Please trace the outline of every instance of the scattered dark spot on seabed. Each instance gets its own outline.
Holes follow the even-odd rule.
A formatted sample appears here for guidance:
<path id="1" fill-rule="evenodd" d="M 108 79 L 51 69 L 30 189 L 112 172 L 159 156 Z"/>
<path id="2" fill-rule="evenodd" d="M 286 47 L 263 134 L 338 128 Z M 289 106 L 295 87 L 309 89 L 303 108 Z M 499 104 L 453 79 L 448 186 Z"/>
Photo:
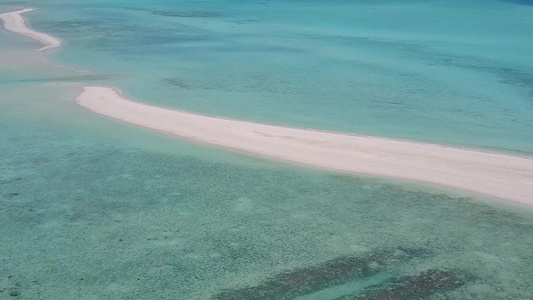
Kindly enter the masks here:
<path id="1" fill-rule="evenodd" d="M 27 2 L 25 1 L 10 1 L 6 2 L 2 2 L 1 4 L 4 5 L 17 5 L 22 4 Z"/>
<path id="2" fill-rule="evenodd" d="M 10 199 L 16 197 L 20 195 L 20 193 L 16 193 L 16 192 L 14 193 L 9 193 L 4 196 L 5 198 Z"/>
<path id="3" fill-rule="evenodd" d="M 181 88 L 188 89 L 192 87 L 191 84 L 188 83 L 178 78 L 165 78 L 161 80 L 164 84 Z"/>
<path id="4" fill-rule="evenodd" d="M 6 184 L 19 181 L 23 179 L 20 177 L 15 177 L 17 178 L 2 180 L 0 180 L 0 184 Z"/>
<path id="5" fill-rule="evenodd" d="M 194 11 L 183 11 L 163 10 L 156 10 L 151 12 L 156 15 L 172 17 L 195 18 L 215 17 L 219 17 L 223 15 L 221 12 L 211 11 L 204 11 L 200 10 Z"/>
<path id="6" fill-rule="evenodd" d="M 413 248 L 409 249 L 398 249 L 376 250 L 361 256 L 345 256 L 336 258 L 314 266 L 288 271 L 267 279 L 259 285 L 233 289 L 226 289 L 212 297 L 217 300 L 265 300 L 288 299 L 313 293 L 358 279 L 363 279 L 376 275 L 391 265 L 404 263 L 412 259 L 423 259 L 432 254 L 426 249 Z M 431 295 L 437 292 L 448 291 L 462 286 L 465 282 L 450 272 L 439 270 L 429 270 L 416 276 L 404 277 L 375 286 L 371 287 L 359 294 L 343 296 L 332 300 L 396 300 L 417 299 Z"/>
<path id="7" fill-rule="evenodd" d="M 11 289 L 11 292 L 10 290 L 9 295 L 13 297 L 17 297 L 21 295 L 21 292 L 19 290 L 15 289 Z"/>

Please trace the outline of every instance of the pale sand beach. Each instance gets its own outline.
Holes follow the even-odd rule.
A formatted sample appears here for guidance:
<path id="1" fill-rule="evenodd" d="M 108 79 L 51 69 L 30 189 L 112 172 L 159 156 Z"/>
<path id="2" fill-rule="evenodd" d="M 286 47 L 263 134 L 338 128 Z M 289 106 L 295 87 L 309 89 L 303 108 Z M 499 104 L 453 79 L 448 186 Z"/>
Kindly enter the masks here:
<path id="1" fill-rule="evenodd" d="M 60 47 L 62 43 L 60 39 L 47 34 L 35 31 L 27 27 L 25 19 L 21 16 L 24 14 L 35 10 L 34 8 L 26 8 L 21 10 L 2 14 L 0 14 L 0 20 L 2 20 L 3 25 L 6 30 L 28 37 L 38 41 L 42 43 L 43 47 L 38 50 L 41 51 L 58 48 Z"/>
<path id="2" fill-rule="evenodd" d="M 90 110 L 103 115 L 193 141 L 232 149 L 265 157 L 309 165 L 336 171 L 365 174 L 433 184 L 479 193 L 528 205 L 533 205 L 533 159 L 509 155 L 456 148 L 440 145 L 314 130 L 293 128 L 201 115 L 149 105 L 133 101 L 123 97 L 121 91 L 108 87 L 86 86 L 76 100 L 78 104 Z M 5 29 L 41 41 L 45 46 L 39 50 L 61 47 L 61 41 L 55 37 L 29 29 L 21 15 L 34 9 L 24 9 L 14 12 L 0 15 Z"/>
<path id="3" fill-rule="evenodd" d="M 262 156 L 309 165 L 331 170 L 380 176 L 434 184 L 479 193 L 528 205 L 533 205 L 533 159 L 509 155 L 456 148 L 438 145 L 374 137 L 286 127 L 201 115 L 144 104 L 124 98 L 119 90 L 107 87 L 86 86 L 76 100 L 78 104 L 94 112 L 130 123 L 198 142 L 219 146 Z"/>

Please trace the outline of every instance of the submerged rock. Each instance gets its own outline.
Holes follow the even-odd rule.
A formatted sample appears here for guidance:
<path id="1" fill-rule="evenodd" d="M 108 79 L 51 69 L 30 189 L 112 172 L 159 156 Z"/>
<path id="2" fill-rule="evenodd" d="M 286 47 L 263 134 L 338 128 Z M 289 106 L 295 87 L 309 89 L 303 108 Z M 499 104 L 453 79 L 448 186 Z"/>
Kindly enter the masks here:
<path id="1" fill-rule="evenodd" d="M 10 292 L 9 295 L 13 297 L 16 297 L 21 295 L 21 292 L 17 290 L 14 290 Z"/>

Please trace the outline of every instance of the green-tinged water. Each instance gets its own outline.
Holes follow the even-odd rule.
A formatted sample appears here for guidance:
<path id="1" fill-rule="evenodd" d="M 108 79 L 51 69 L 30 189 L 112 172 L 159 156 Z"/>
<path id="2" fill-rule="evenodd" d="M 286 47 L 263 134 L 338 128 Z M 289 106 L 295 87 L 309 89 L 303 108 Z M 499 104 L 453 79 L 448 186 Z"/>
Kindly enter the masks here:
<path id="1" fill-rule="evenodd" d="M 365 257 L 384 250 L 399 253 L 399 258 L 381 261 L 379 255 L 364 262 L 372 271 L 348 277 L 351 284 L 339 289 L 334 281 L 319 286 L 322 294 L 310 288 L 297 299 L 322 299 L 360 291 L 365 287 L 387 283 L 390 279 L 416 275 L 429 269 L 446 270 L 465 281 L 463 286 L 444 291 L 452 299 L 527 299 L 533 292 L 529 281 L 533 277 L 531 245 L 533 241 L 533 216 L 529 213 L 484 205 L 479 200 L 447 195 L 442 191 L 429 192 L 388 181 L 333 174 L 268 163 L 241 156 L 174 141 L 165 136 L 149 135 L 112 121 L 102 120 L 65 102 L 70 119 L 61 125 L 48 120 L 30 121 L 33 113 L 29 108 L 12 118 L 14 107 L 1 112 L 0 237 L 1 241 L 0 298 L 15 290 L 25 299 L 240 299 L 214 297 L 222 292 L 238 294 L 241 287 L 260 285 L 276 274 L 318 265 L 335 258 L 348 256 Z M 48 86 L 38 86 L 31 94 L 38 92 L 46 97 L 33 96 L 34 101 L 69 95 Z M 174 152 L 156 151 L 134 143 L 159 143 L 163 149 L 173 148 Z M 98 134 L 99 127 L 110 127 L 107 133 Z M 20 91 L 13 91 L 10 95 L 25 94 Z M 79 128 L 62 127 L 68 123 Z M 129 133 L 129 140 L 122 140 Z"/>
<path id="2" fill-rule="evenodd" d="M 416 27 L 411 19 L 403 30 L 389 24 L 399 12 L 408 13 L 422 2 L 385 1 L 375 7 L 363 1 L 337 1 L 327 5 L 308 1 L 245 3 L 238 1 L 159 1 L 149 5 L 144 1 L 69 1 L 23 1 L 16 5 L 41 6 L 42 10 L 28 14 L 32 26 L 65 38 L 68 44 L 50 61 L 36 55 L 37 43 L 0 30 L 0 299 L 184 299 L 212 300 L 487 299 L 531 299 L 533 295 L 533 211 L 465 193 L 396 181 L 333 173 L 264 160 L 224 150 L 194 144 L 96 115 L 74 104 L 79 87 L 71 82 L 118 86 L 137 99 L 184 109 L 262 121 L 411 138 L 531 154 L 529 77 L 531 64 L 524 53 L 531 41 L 522 39 L 529 28 L 508 32 L 506 40 L 515 44 L 498 44 L 505 34 L 496 30 L 499 25 L 528 24 L 529 7 L 512 1 L 493 2 L 474 20 L 461 19 L 444 27 Z M 347 39 L 344 48 L 317 49 L 330 46 L 331 32 L 340 33 L 329 14 L 351 5 L 368 5 L 368 20 L 350 10 L 338 16 L 340 24 L 363 22 L 368 30 L 371 24 L 387 27 L 372 32 L 395 45 L 371 39 Z M 431 47 L 456 45 L 456 56 L 446 67 L 437 52 L 432 60 L 418 52 L 421 36 Z M 459 30 L 464 25 L 488 20 L 492 13 L 505 16 L 487 33 Z M 451 12 L 479 9 L 480 1 L 467 5 L 454 2 L 437 6 L 441 18 Z M 162 43 L 164 34 L 178 34 L 163 26 L 159 32 L 149 28 L 172 23 L 188 30 L 173 42 Z M 369 62 L 362 70 L 340 62 L 354 50 Z M 330 36 L 293 43 L 283 40 L 297 29 L 310 35 L 323 34 Z M 329 57 L 319 59 L 304 49 L 291 56 L 279 46 L 311 48 Z M 341 82 L 356 75 L 360 84 L 350 88 L 365 89 L 368 97 L 360 97 Z M 245 50 L 230 37 L 256 40 L 255 48 Z M 371 21 L 372 11 L 382 9 L 387 4 L 388 18 Z M 398 108 L 377 100 L 379 95 L 395 97 Z M 452 102 L 433 102 L 439 93 L 456 96 Z M 396 39 L 407 39 L 413 48 L 401 50 Z M 447 83 L 428 78 L 435 85 L 427 85 L 422 74 L 432 74 Z M 258 26 L 271 35 L 263 39 L 253 35 Z M 487 95 L 482 102 L 472 102 L 466 95 Z M 409 61 L 397 61 L 400 50 L 412 56 Z M 402 69 L 398 74 L 383 70 L 376 65 Z M 136 37 L 140 40 L 133 49 L 124 46 Z M 418 92 L 409 99 L 406 91 L 417 86 Z M 59 28 L 60 23 L 75 20 L 68 28 Z M 190 49 L 174 48 L 186 40 Z M 222 43 L 226 52 L 208 45 Z M 481 41 L 489 46 L 485 52 L 478 47 Z M 434 40 L 429 38 L 435 32 L 443 33 Z M 198 32 L 206 33 L 206 40 L 199 39 Z M 112 25 L 123 24 L 113 34 Z M 410 67 L 413 73 L 399 75 Z M 471 66 L 476 58 L 482 66 Z M 86 36 L 79 34 L 84 25 Z"/>

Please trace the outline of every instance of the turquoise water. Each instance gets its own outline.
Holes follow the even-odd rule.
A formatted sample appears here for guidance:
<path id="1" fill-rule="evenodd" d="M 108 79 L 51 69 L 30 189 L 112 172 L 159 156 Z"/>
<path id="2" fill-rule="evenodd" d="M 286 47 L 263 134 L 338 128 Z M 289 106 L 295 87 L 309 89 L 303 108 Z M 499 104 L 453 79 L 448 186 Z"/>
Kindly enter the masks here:
<path id="1" fill-rule="evenodd" d="M 42 10 L 32 16 L 32 24 L 39 29 L 63 38 L 69 45 L 56 55 L 59 60 L 84 67 L 109 76 L 109 82 L 124 89 L 129 95 L 140 100 L 191 111 L 244 119 L 373 135 L 395 137 L 505 151 L 533 153 L 533 61 L 530 54 L 533 50 L 533 6 L 511 1 L 177 1 L 78 1 L 55 1 L 45 3 L 27 1 L 28 5 L 41 6 Z"/>
<path id="2" fill-rule="evenodd" d="M 41 10 L 28 14 L 32 26 L 65 39 L 68 44 L 50 61 L 34 55 L 39 44 L 0 30 L 0 299 L 227 299 L 378 299 L 391 290 L 390 299 L 530 299 L 533 294 L 533 212 L 474 195 L 394 181 L 331 173 L 278 163 L 189 143 L 92 114 L 73 104 L 79 87 L 68 82 L 115 85 L 143 101 L 202 112 L 279 123 L 410 138 L 531 154 L 531 94 L 527 82 L 532 74 L 527 35 L 531 7 L 508 1 L 430 4 L 419 2 L 386 2 L 338 1 L 327 4 L 306 1 L 250 3 L 221 1 L 151 2 L 149 10 L 145 1 L 48 1 L 44 3 L 28 1 L 13 5 L 40 6 Z M 90 69 L 93 73 L 54 63 L 58 61 Z M 460 12 L 477 18 L 458 18 Z M 491 21 L 485 33 L 479 26 Z M 387 19 L 374 18 L 387 11 Z M 418 26 L 423 19 L 432 26 Z M 413 17 L 397 19 L 403 13 Z"/>

